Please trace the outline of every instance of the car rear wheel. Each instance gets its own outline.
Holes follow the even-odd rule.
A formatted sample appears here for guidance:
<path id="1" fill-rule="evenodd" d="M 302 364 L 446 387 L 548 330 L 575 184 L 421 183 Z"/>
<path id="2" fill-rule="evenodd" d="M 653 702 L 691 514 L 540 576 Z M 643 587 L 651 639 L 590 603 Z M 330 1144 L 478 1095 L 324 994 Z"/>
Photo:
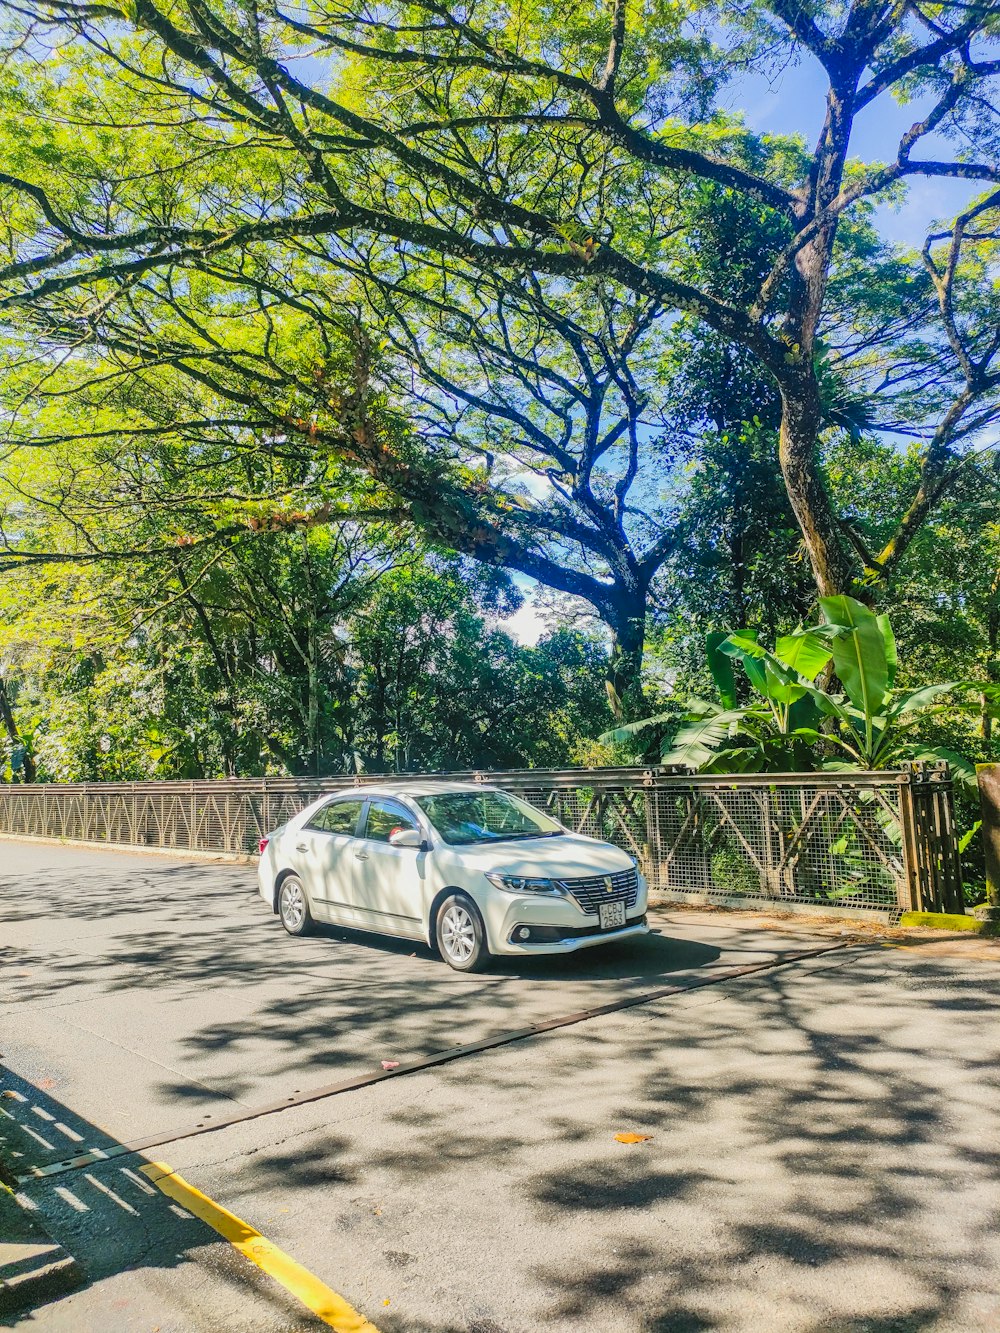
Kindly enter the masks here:
<path id="1" fill-rule="evenodd" d="M 454 894 L 445 899 L 437 914 L 435 931 L 438 948 L 445 961 L 456 970 L 470 972 L 479 970 L 486 964 L 490 957 L 483 920 L 474 902 L 466 894 Z"/>
<path id="2" fill-rule="evenodd" d="M 284 929 L 292 936 L 303 936 L 311 933 L 314 923 L 310 913 L 304 889 L 299 879 L 295 876 L 288 876 L 281 884 L 278 897 L 278 913 Z"/>

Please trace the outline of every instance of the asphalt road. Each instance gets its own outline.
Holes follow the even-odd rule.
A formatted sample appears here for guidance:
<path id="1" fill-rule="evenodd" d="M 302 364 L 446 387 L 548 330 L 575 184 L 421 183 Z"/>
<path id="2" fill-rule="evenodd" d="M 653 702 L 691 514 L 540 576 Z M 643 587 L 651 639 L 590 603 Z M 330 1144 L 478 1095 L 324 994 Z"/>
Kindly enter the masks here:
<path id="1" fill-rule="evenodd" d="M 774 932 L 722 914 L 660 911 L 648 941 L 550 962 L 506 963 L 479 977 L 458 976 L 423 950 L 342 931 L 291 941 L 256 896 L 249 868 L 0 841 L 0 1151 L 16 1174 L 153 1133 L 169 1140 L 155 1149 L 32 1180 L 21 1191 L 89 1274 L 89 1286 L 22 1319 L 23 1327 L 74 1333 L 246 1333 L 326 1328 L 297 1298 L 141 1173 L 147 1159 L 163 1162 L 333 1289 L 384 1333 L 530 1333 L 534 1330 L 698 1333 L 702 1330 L 1000 1330 L 1000 953 L 915 942 L 907 949 L 867 943 L 658 1000 L 197 1137 L 171 1137 L 195 1121 L 232 1116 L 322 1085 L 593 1006 L 839 942 L 800 925 Z M 617 1133 L 649 1136 L 626 1145 Z"/>

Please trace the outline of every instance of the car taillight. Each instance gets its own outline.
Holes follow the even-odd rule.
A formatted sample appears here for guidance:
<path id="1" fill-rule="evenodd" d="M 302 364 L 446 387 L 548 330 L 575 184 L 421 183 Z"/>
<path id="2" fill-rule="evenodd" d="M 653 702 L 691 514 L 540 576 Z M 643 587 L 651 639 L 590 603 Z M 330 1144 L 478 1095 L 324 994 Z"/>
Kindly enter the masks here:
<path id="1" fill-rule="evenodd" d="M 269 841 L 269 837 L 264 837 L 259 840 L 258 850 L 259 854 L 263 854 L 268 845 Z"/>

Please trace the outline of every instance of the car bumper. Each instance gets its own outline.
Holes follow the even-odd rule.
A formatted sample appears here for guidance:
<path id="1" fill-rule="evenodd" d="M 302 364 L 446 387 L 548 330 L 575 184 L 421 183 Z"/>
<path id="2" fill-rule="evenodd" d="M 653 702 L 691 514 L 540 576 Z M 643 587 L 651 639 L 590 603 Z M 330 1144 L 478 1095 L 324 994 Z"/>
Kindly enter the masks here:
<path id="1" fill-rule="evenodd" d="M 275 875 L 271 858 L 266 849 L 264 854 L 260 857 L 257 867 L 257 877 L 258 891 L 261 897 L 269 906 L 273 906 L 274 892 L 274 881 Z"/>
<path id="2" fill-rule="evenodd" d="M 626 925 L 600 931 L 598 914 L 583 911 L 572 897 L 524 894 L 507 895 L 493 889 L 480 904 L 486 925 L 490 952 L 499 955 L 515 955 L 550 952 L 554 953 L 569 952 L 645 932 L 648 890 L 644 880 L 640 877 L 635 901 L 626 905 Z M 533 937 L 523 941 L 517 936 L 526 927 Z"/>
<path id="3" fill-rule="evenodd" d="M 504 911 L 488 922 L 489 946 L 492 953 L 499 955 L 563 954 L 635 937 L 648 933 L 646 921 L 647 893 L 645 882 L 641 881 L 635 903 L 626 908 L 625 925 L 602 930 L 596 915 L 583 912 L 572 898 L 537 897 L 532 895 L 517 896 L 503 904 Z M 527 931 L 530 938 L 520 938 Z M 493 907 L 501 905 L 494 899 Z"/>
<path id="4" fill-rule="evenodd" d="M 562 954 L 645 935 L 650 932 L 644 916 L 627 921 L 624 927 L 603 931 L 598 928 L 586 928 L 572 932 L 568 930 L 552 939 L 522 941 L 508 938 L 498 942 L 492 952 L 502 955 Z"/>

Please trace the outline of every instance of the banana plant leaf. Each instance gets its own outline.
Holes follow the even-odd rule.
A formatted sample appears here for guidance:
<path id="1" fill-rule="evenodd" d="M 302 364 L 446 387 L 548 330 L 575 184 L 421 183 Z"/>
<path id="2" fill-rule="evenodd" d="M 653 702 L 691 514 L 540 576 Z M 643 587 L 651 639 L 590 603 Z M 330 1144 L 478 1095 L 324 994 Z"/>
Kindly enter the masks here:
<path id="1" fill-rule="evenodd" d="M 813 681 L 828 664 L 832 656 L 831 640 L 833 635 L 821 633 L 815 629 L 777 638 L 773 655 L 787 667 L 808 680 Z"/>
<path id="2" fill-rule="evenodd" d="M 600 740 L 605 743 L 622 742 L 632 739 L 643 731 L 658 726 L 676 722 L 676 714 L 670 713 L 664 713 L 622 725 L 601 735 Z"/>
<path id="3" fill-rule="evenodd" d="M 771 661 L 767 659 L 764 663 L 765 682 L 767 699 L 783 705 L 791 704 L 806 696 L 807 686 L 794 680 L 787 679 L 784 675 L 780 675 Z"/>
<path id="4" fill-rule="evenodd" d="M 894 691 L 890 696 L 887 714 L 890 719 L 895 719 L 905 713 L 925 709 L 931 703 L 942 695 L 953 691 L 969 687 L 967 682 L 953 681 L 940 684 L 928 685 L 905 691 Z"/>
<path id="5" fill-rule="evenodd" d="M 710 774 L 741 773 L 761 772 L 762 760 L 761 746 L 755 745 L 751 746 L 727 746 L 702 765 L 700 771 Z"/>
<path id="6" fill-rule="evenodd" d="M 815 728 L 823 715 L 810 691 L 806 689 L 801 697 L 792 704 L 788 711 L 788 724 L 790 732 L 795 733 L 807 728 Z"/>
<path id="7" fill-rule="evenodd" d="M 699 769 L 714 757 L 724 742 L 730 739 L 748 719 L 762 720 L 762 715 L 746 709 L 730 709 L 690 722 L 680 728 L 674 737 L 671 749 L 661 757 L 664 764 L 683 764 Z"/>
<path id="8" fill-rule="evenodd" d="M 894 683 L 898 664 L 896 640 L 887 614 L 883 613 L 875 617 L 883 637 L 886 655 L 888 685 L 891 690 Z"/>
<path id="9" fill-rule="evenodd" d="M 958 843 L 958 850 L 961 855 L 965 853 L 982 826 L 982 820 L 976 820 L 960 837 Z"/>
<path id="10" fill-rule="evenodd" d="M 741 630 L 729 634 L 719 645 L 719 649 L 732 655 L 741 657 L 747 655 L 756 658 L 763 658 L 768 655 L 768 651 L 763 645 L 759 643 L 757 630 Z"/>
<path id="11" fill-rule="evenodd" d="M 730 637 L 727 631 L 710 632 L 706 637 L 706 653 L 708 666 L 720 695 L 720 699 L 724 708 L 737 708 L 738 700 L 735 676 L 732 659 L 729 655 L 721 651 L 721 646 Z"/>
<path id="12" fill-rule="evenodd" d="M 718 652 L 731 658 L 735 657 L 739 660 L 753 688 L 764 697 L 768 698 L 768 686 L 765 660 L 768 655 L 767 650 L 757 642 L 756 632 L 744 631 L 729 636 L 718 645 Z"/>
<path id="13" fill-rule="evenodd" d="M 844 703 L 843 696 L 833 695 L 816 687 L 812 686 L 806 688 L 806 697 L 811 701 L 819 713 L 825 717 L 836 718 L 850 725 L 850 715 Z"/>
<path id="14" fill-rule="evenodd" d="M 880 710 L 889 686 L 889 656 L 881 628 L 875 615 L 861 603 L 848 596 L 820 598 L 820 604 L 828 622 L 844 630 L 833 639 L 832 648 L 835 669 L 852 704 L 869 718 Z"/>

